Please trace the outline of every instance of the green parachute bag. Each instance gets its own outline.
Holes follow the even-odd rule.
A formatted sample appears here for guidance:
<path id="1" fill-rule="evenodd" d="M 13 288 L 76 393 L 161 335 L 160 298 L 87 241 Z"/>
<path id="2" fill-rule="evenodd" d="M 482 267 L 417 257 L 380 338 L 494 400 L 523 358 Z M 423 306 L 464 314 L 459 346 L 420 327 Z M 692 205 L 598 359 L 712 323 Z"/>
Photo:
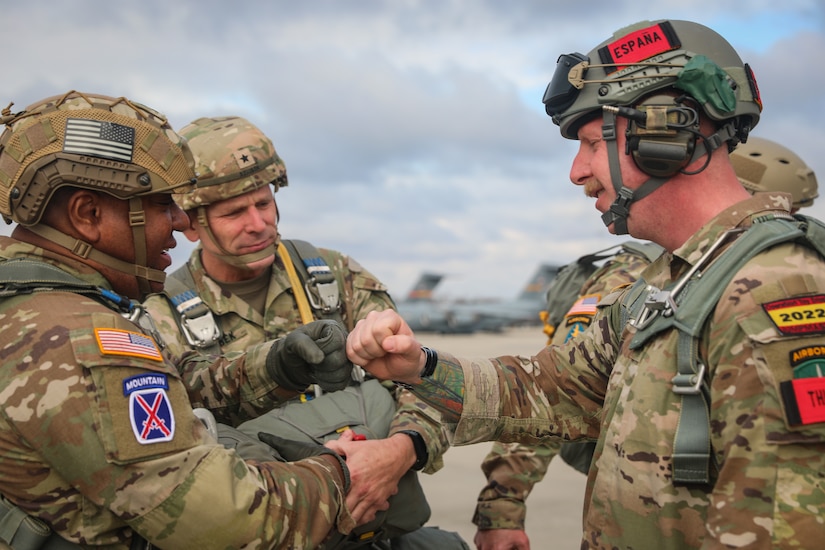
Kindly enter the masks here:
<path id="1" fill-rule="evenodd" d="M 343 390 L 327 393 L 305 401 L 296 399 L 257 418 L 244 422 L 236 429 L 223 425 L 218 426 L 219 441 L 226 447 L 235 449 L 245 459 L 271 460 L 280 458 L 275 451 L 257 439 L 258 432 L 270 433 L 292 440 L 322 444 L 339 437 L 340 433 L 348 428 L 368 439 L 382 439 L 388 436 L 391 422 L 396 410 L 396 403 L 390 391 L 377 380 L 370 379 L 360 383 L 355 382 Z M 367 547 L 375 541 L 393 538 L 419 529 L 429 520 L 431 511 L 415 471 L 410 470 L 398 482 L 398 492 L 389 499 L 389 510 L 378 513 L 374 520 L 357 528 L 347 536 L 342 535 L 326 542 L 321 548 L 325 550 Z"/>

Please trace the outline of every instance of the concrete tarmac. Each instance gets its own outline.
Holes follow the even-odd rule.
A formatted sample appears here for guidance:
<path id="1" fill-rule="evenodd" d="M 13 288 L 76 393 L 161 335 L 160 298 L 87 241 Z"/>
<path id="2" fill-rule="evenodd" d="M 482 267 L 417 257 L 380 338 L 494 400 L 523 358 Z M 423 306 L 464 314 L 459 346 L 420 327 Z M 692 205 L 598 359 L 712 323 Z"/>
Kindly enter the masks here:
<path id="1" fill-rule="evenodd" d="M 570 550 L 580 548 L 581 538 L 581 516 L 586 477 L 568 466 L 557 457 L 551 463 L 544 480 L 535 487 L 527 500 L 526 530 L 533 550 Z M 477 528 L 471 521 L 479 492 L 486 482 L 479 466 L 490 449 L 491 442 L 450 448 L 444 456 L 445 467 L 434 475 L 421 475 L 420 478 L 432 510 L 430 525 L 457 532 L 475 549 L 473 540 Z M 497 334 L 483 333 L 468 335 L 445 335 L 422 333 L 417 334 L 418 339 L 425 345 L 464 357 L 493 357 L 501 355 L 533 355 L 543 348 L 546 338 L 539 326 L 512 329 Z"/>

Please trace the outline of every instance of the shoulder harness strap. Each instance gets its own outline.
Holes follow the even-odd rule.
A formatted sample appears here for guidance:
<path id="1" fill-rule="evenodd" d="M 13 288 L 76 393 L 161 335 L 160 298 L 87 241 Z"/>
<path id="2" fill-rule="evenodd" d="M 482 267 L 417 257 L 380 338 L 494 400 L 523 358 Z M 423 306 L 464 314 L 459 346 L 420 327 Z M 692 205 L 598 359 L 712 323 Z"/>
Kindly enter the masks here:
<path id="1" fill-rule="evenodd" d="M 135 310 L 135 304 L 131 300 L 110 290 L 93 285 L 76 277 L 57 267 L 42 261 L 25 258 L 16 258 L 0 262 L 0 297 L 4 297 L 38 292 L 55 291 L 65 291 L 90 296 L 110 308 L 118 311 L 127 316 Z"/>
<path id="2" fill-rule="evenodd" d="M 717 470 L 710 443 L 709 391 L 706 375 L 706 368 L 699 355 L 699 338 L 706 319 L 715 308 L 722 293 L 732 277 L 753 257 L 772 246 L 791 241 L 802 241 L 825 257 L 825 244 L 816 240 L 825 236 L 825 227 L 813 220 L 770 215 L 756 219 L 749 229 L 734 229 L 723 234 L 684 276 L 667 290 L 660 290 L 639 280 L 623 301 L 622 321 L 630 321 L 638 330 L 631 341 L 630 348 L 636 350 L 661 331 L 672 328 L 679 330 L 677 349 L 677 374 L 672 378 L 673 391 L 682 397 L 682 407 L 674 443 L 673 479 L 676 484 L 706 484 L 711 482 L 711 464 Z M 715 260 L 711 262 L 714 251 L 735 236 L 737 240 Z"/>
<path id="3" fill-rule="evenodd" d="M 202 352 L 209 354 L 220 354 L 220 341 L 222 333 L 212 313 L 195 290 L 195 283 L 187 263 L 173 272 L 167 277 L 164 287 L 164 293 L 171 302 L 179 328 L 188 343 Z"/>
<path id="4" fill-rule="evenodd" d="M 341 312 L 340 294 L 336 278 L 316 247 L 310 243 L 300 240 L 283 240 L 282 242 L 287 249 L 300 278 L 309 303 L 318 316 L 342 321 Z"/>

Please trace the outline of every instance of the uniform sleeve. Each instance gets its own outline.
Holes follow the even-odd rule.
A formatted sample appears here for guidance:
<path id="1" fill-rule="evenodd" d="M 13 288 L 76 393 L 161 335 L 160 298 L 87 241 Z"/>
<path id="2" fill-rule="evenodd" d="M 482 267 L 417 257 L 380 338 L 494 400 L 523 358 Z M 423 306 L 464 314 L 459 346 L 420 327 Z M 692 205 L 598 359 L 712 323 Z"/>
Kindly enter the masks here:
<path id="1" fill-rule="evenodd" d="M 529 446 L 516 443 L 494 443 L 491 450 L 482 462 L 481 468 L 487 479 L 487 483 L 480 493 L 472 521 L 481 530 L 506 529 L 525 530 L 526 508 L 526 500 L 535 485 L 543 479 L 551 460 L 559 452 L 559 442 L 553 441 L 541 445 Z"/>
<path id="2" fill-rule="evenodd" d="M 504 356 L 493 359 L 460 359 L 439 350 L 439 360 L 433 376 L 411 387 L 414 393 L 441 412 L 444 424 L 451 425 L 454 445 L 461 445 L 485 441 L 519 442 L 531 445 L 561 437 L 571 440 L 598 437 L 600 412 L 603 404 L 610 368 L 618 352 L 618 337 L 611 332 L 609 317 L 619 310 L 610 303 L 598 314 L 593 324 L 579 337 L 562 346 L 549 346 L 532 357 Z"/>
<path id="3" fill-rule="evenodd" d="M 434 408 L 417 397 L 410 391 L 400 388 L 394 388 L 397 406 L 397 410 L 390 426 L 388 437 L 403 430 L 413 430 L 420 434 L 426 446 L 428 453 L 428 460 L 422 471 L 429 474 L 435 473 L 443 467 L 443 455 L 450 446 L 448 428 L 441 421 L 441 414 Z"/>
<path id="4" fill-rule="evenodd" d="M 257 417 L 282 404 L 298 394 L 294 390 L 283 388 L 269 376 L 266 367 L 267 355 L 274 341 L 269 341 L 251 347 L 242 352 L 229 352 L 222 355 L 205 355 L 195 351 L 186 352 L 177 364 L 177 368 L 188 391 L 190 400 L 195 407 L 203 407 L 209 409 L 218 420 L 235 426 L 244 421 Z"/>
<path id="5" fill-rule="evenodd" d="M 246 461 L 217 443 L 195 418 L 185 390 L 175 370 L 164 360 L 153 340 L 116 313 L 74 313 L 69 319 L 38 321 L 38 311 L 78 311 L 75 294 L 65 304 L 40 296 L 47 307 L 27 307 L 12 315 L 26 311 L 32 324 L 19 324 L 19 333 L 30 345 L 16 347 L 4 357 L 3 415 L 2 462 L 11 475 L 3 477 L 1 492 L 53 526 L 64 537 L 83 544 L 102 545 L 128 542 L 130 526 L 158 547 L 315 547 L 332 528 L 349 531 L 353 523 L 344 503 L 341 476 L 329 462 L 314 457 L 294 464 Z M 28 365 L 26 369 L 13 369 L 14 365 Z"/>
<path id="6" fill-rule="evenodd" d="M 825 289 L 821 260 L 811 251 L 795 245 L 783 245 L 753 259 L 733 278 L 706 329 L 704 341 L 713 343 L 703 350 L 711 371 L 711 440 L 720 468 L 708 509 L 706 547 L 737 546 L 760 540 L 772 548 L 803 547 L 823 537 L 822 504 L 825 500 L 825 485 L 822 480 L 825 463 L 825 376 L 822 358 L 825 351 Z M 807 418 L 794 415 L 799 408 L 813 413 Z"/>

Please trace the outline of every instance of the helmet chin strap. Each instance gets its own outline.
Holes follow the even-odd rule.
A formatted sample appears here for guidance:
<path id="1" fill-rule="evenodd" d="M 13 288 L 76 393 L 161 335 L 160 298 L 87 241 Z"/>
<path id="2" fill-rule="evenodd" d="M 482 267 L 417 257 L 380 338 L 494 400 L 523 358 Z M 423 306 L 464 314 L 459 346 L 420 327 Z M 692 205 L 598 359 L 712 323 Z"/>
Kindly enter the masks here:
<path id="1" fill-rule="evenodd" d="M 204 228 L 207 235 L 213 244 L 220 252 L 213 254 L 228 264 L 241 269 L 247 269 L 249 264 L 256 262 L 276 254 L 277 248 L 277 241 L 263 249 L 252 253 L 240 255 L 233 255 L 220 244 L 214 235 L 208 222 L 205 207 L 201 206 L 197 208 L 197 219 L 199 224 Z"/>
<path id="2" fill-rule="evenodd" d="M 601 218 L 605 226 L 614 225 L 614 231 L 616 235 L 629 234 L 627 223 L 631 204 L 642 199 L 671 179 L 672 175 L 667 177 L 655 176 L 648 179 L 638 188 L 634 190 L 624 186 L 620 166 L 616 127 L 616 110 L 604 108 L 603 115 L 602 138 L 607 144 L 608 157 L 611 180 L 616 193 L 616 198 Z M 727 142 L 735 138 L 736 132 L 732 123 L 726 123 L 717 132 L 709 136 L 702 136 L 702 140 L 696 144 L 694 151 L 688 164 L 714 151 Z"/>
<path id="3" fill-rule="evenodd" d="M 652 177 L 647 180 L 636 190 L 632 190 L 623 184 L 619 159 L 616 125 L 616 111 L 604 109 L 603 114 L 602 136 L 607 145 L 610 174 L 612 183 L 616 193 L 616 198 L 605 213 L 601 217 L 606 227 L 614 223 L 614 231 L 616 235 L 628 234 L 627 221 L 631 204 L 643 198 L 668 181 L 671 177 Z"/>
<path id="4" fill-rule="evenodd" d="M 136 261 L 132 263 L 119 259 L 93 248 L 91 244 L 66 234 L 50 226 L 43 224 L 37 224 L 26 228 L 32 232 L 70 251 L 76 256 L 94 261 L 109 268 L 136 278 L 141 297 L 152 292 L 150 282 L 164 283 L 166 276 L 165 271 L 149 268 L 146 263 L 145 225 L 133 226 L 133 237 L 135 241 L 135 249 Z M 131 217 L 140 218 L 142 214 L 142 208 Z M 140 202 L 139 198 L 129 200 Z M 140 236 L 140 242 L 136 241 Z"/>

